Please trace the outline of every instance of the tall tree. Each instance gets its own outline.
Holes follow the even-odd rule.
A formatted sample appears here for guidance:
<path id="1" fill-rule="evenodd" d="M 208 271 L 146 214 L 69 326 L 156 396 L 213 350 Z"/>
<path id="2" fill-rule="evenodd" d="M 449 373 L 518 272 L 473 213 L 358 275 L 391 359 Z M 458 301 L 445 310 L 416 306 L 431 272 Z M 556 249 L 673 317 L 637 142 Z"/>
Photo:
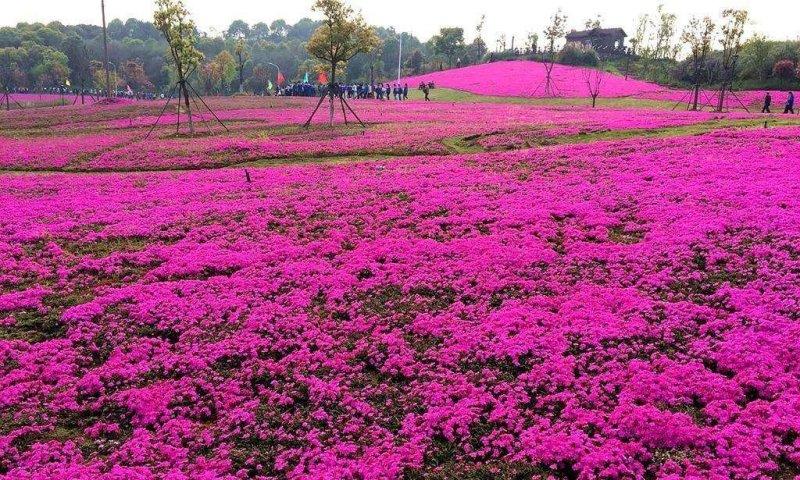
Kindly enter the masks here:
<path id="1" fill-rule="evenodd" d="M 459 53 L 463 51 L 465 47 L 464 32 L 463 28 L 455 27 L 445 27 L 440 29 L 440 32 L 431 39 L 435 53 L 444 55 L 447 59 L 449 68 L 452 68 L 453 60 Z"/>
<path id="2" fill-rule="evenodd" d="M 240 38 L 237 42 L 234 50 L 236 58 L 237 68 L 239 76 L 239 93 L 244 93 L 244 69 L 250 57 L 250 53 L 247 44 L 243 38 Z"/>
<path id="3" fill-rule="evenodd" d="M 236 75 L 236 63 L 234 57 L 227 50 L 223 50 L 215 57 L 214 61 L 217 65 L 220 71 L 221 79 L 221 86 L 220 90 L 223 95 L 226 91 L 226 85 L 230 85 Z"/>
<path id="4" fill-rule="evenodd" d="M 773 64 L 773 58 L 770 54 L 772 49 L 772 43 L 763 35 L 756 34 L 746 41 L 742 48 L 741 57 L 741 62 L 743 71 L 742 74 L 763 81 L 770 75 Z"/>
<path id="5" fill-rule="evenodd" d="M 124 61 L 121 67 L 122 73 L 131 89 L 138 91 L 147 90 L 151 90 L 154 86 L 147 76 L 142 62 L 138 59 Z"/>
<path id="6" fill-rule="evenodd" d="M 260 22 L 253 25 L 251 29 L 251 39 L 257 42 L 264 41 L 268 40 L 270 36 L 270 27 L 266 23 Z"/>
<path id="7" fill-rule="evenodd" d="M 712 19 L 708 17 L 701 19 L 696 17 L 692 17 L 682 33 L 681 38 L 682 42 L 689 46 L 692 66 L 694 87 L 693 91 L 692 110 L 697 110 L 698 108 L 700 89 L 700 76 L 702 71 L 705 66 L 706 59 L 711 49 L 712 45 L 714 31 L 716 26 Z"/>
<path id="8" fill-rule="evenodd" d="M 228 29 L 226 30 L 225 35 L 228 38 L 235 39 L 248 38 L 251 32 L 249 25 L 245 22 L 241 20 L 234 20 L 230 25 Z"/>
<path id="9" fill-rule="evenodd" d="M 168 45 L 174 63 L 177 81 L 179 98 L 183 97 L 188 118 L 190 133 L 194 135 L 194 126 L 192 117 L 187 79 L 192 72 L 197 68 L 203 57 L 196 47 L 195 24 L 184 5 L 183 0 L 156 0 L 157 9 L 154 15 L 154 24 L 164 37 Z"/>
<path id="10" fill-rule="evenodd" d="M 68 65 L 71 71 L 71 80 L 74 85 L 80 88 L 81 104 L 85 103 L 84 92 L 91 79 L 90 62 L 90 57 L 84 41 L 79 36 L 71 36 L 64 42 L 63 49 L 68 58 Z"/>
<path id="11" fill-rule="evenodd" d="M 333 87 L 336 81 L 337 68 L 343 65 L 360 53 L 368 53 L 379 46 L 379 40 L 373 28 L 366 22 L 361 14 L 355 14 L 352 8 L 340 0 L 316 0 L 312 8 L 313 11 L 321 13 L 323 17 L 322 23 L 312 35 L 306 46 L 309 53 L 330 66 L 330 86 L 329 90 L 330 106 L 329 125 L 333 126 L 333 120 L 335 108 L 334 101 L 335 92 Z"/>

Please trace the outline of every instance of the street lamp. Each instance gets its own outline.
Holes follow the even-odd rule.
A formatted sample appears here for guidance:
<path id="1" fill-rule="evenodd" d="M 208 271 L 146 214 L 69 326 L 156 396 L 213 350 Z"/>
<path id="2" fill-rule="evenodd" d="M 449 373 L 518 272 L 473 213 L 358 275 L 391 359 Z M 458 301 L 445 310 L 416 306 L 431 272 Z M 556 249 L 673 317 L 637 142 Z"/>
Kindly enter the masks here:
<path id="1" fill-rule="evenodd" d="M 273 63 L 269 62 L 267 62 L 267 65 L 274 66 L 277 70 L 278 75 L 277 80 L 279 88 L 280 86 L 280 77 L 281 75 L 279 66 Z"/>

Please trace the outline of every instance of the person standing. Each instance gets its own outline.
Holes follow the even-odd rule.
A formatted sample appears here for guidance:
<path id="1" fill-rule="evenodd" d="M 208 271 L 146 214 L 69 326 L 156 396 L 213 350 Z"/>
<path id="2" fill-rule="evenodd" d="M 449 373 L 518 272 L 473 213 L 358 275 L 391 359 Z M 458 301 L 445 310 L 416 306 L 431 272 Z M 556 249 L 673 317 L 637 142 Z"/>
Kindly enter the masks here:
<path id="1" fill-rule="evenodd" d="M 425 102 L 429 102 L 431 101 L 429 97 L 430 90 L 428 86 L 426 85 L 424 85 L 422 89 L 424 94 L 424 100 Z"/>
<path id="2" fill-rule="evenodd" d="M 407 83 L 405 83 L 403 89 L 403 100 L 406 100 L 407 102 L 408 98 L 409 88 Z"/>
<path id="3" fill-rule="evenodd" d="M 764 100 L 764 105 L 761 113 L 771 113 L 770 109 L 772 101 L 772 99 L 771 95 L 768 91 L 767 93 Z"/>
<path id="4" fill-rule="evenodd" d="M 784 112 L 784 114 L 788 114 L 789 113 L 793 114 L 795 113 L 793 108 L 794 102 L 794 96 L 793 92 L 789 91 L 789 96 L 787 100 Z"/>

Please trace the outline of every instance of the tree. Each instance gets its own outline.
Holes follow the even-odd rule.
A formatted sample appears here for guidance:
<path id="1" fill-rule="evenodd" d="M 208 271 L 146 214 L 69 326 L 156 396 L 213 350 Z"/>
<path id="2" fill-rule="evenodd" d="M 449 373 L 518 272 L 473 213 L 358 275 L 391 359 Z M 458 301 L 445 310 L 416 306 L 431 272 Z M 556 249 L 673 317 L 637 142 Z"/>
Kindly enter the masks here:
<path id="1" fill-rule="evenodd" d="M 658 27 L 656 31 L 654 52 L 655 58 L 659 60 L 674 59 L 678 52 L 673 43 L 676 32 L 676 27 L 677 15 L 664 11 L 664 4 L 659 4 L 657 10 L 659 22 Z"/>
<path id="2" fill-rule="evenodd" d="M 270 27 L 266 23 L 260 22 L 253 25 L 250 31 L 250 39 L 251 39 L 257 42 L 265 41 L 270 38 Z"/>
<path id="3" fill-rule="evenodd" d="M 234 20 L 230 25 L 228 29 L 226 30 L 225 35 L 226 38 L 237 39 L 249 38 L 251 32 L 249 25 L 245 22 L 241 20 Z"/>
<path id="4" fill-rule="evenodd" d="M 192 118 L 187 79 L 192 72 L 197 68 L 203 57 L 196 47 L 196 39 L 195 35 L 196 27 L 194 21 L 190 19 L 188 10 L 184 6 L 183 0 L 156 0 L 157 9 L 154 15 L 154 24 L 164 37 L 168 45 L 174 63 L 178 89 L 178 98 L 183 97 L 188 118 L 190 133 L 194 135 L 194 126 Z"/>
<path id="5" fill-rule="evenodd" d="M 439 34 L 432 37 L 432 44 L 435 53 L 444 55 L 447 59 L 448 63 L 448 68 L 452 68 L 453 60 L 459 53 L 463 51 L 465 47 L 464 36 L 464 32 L 463 28 L 455 27 L 445 27 L 440 29 Z"/>
<path id="6" fill-rule="evenodd" d="M 302 18 L 288 30 L 286 37 L 291 39 L 304 40 L 310 37 L 319 25 L 318 23 L 308 18 Z"/>
<path id="7" fill-rule="evenodd" d="M 216 86 L 221 82 L 222 76 L 219 66 L 216 62 L 211 62 L 200 67 L 199 72 L 200 79 L 205 93 L 208 94 L 212 94 Z"/>
<path id="8" fill-rule="evenodd" d="M 408 66 L 414 75 L 418 75 L 422 73 L 423 56 L 419 49 L 415 49 L 412 53 L 408 62 Z"/>
<path id="9" fill-rule="evenodd" d="M 237 42 L 235 48 L 236 64 L 239 77 L 239 93 L 244 93 L 244 69 L 250 57 L 249 49 L 244 39 L 240 38 Z"/>
<path id="10" fill-rule="evenodd" d="M 742 76 L 753 78 L 763 82 L 772 73 L 773 61 L 774 57 L 771 56 L 772 46 L 765 36 L 756 34 L 743 44 L 741 55 Z"/>
<path id="11" fill-rule="evenodd" d="M 154 86 L 147 76 L 142 63 L 140 59 L 135 60 L 128 60 L 122 64 L 122 73 L 131 89 L 138 91 L 147 90 L 151 90 Z"/>
<path id="12" fill-rule="evenodd" d="M 71 82 L 80 88 L 81 104 L 85 103 L 84 91 L 91 80 L 90 62 L 90 58 L 85 44 L 81 38 L 77 36 L 71 36 L 64 43 L 63 49 L 68 58 L 68 66 L 71 71 Z"/>
<path id="13" fill-rule="evenodd" d="M 552 83 L 552 73 L 554 66 L 556 57 L 555 52 L 555 43 L 565 35 L 567 18 L 559 8 L 556 13 L 550 18 L 550 23 L 544 31 L 544 36 L 548 43 L 548 51 L 549 57 L 547 61 L 543 61 L 546 71 L 546 76 L 545 95 L 550 96 L 555 96 Z"/>
<path id="14" fill-rule="evenodd" d="M 538 50 L 539 35 L 534 32 L 529 32 L 526 38 L 525 45 L 526 50 L 532 54 L 536 54 Z"/>
<path id="15" fill-rule="evenodd" d="M 260 65 L 255 67 L 254 68 L 252 74 L 247 81 L 248 89 L 257 95 L 263 94 L 267 89 L 270 79 L 268 69 Z"/>
<path id="16" fill-rule="evenodd" d="M 693 99 L 693 105 L 692 110 L 698 110 L 700 87 L 700 75 L 702 70 L 705 66 L 706 58 L 711 49 L 715 24 L 709 17 L 705 17 L 701 20 L 696 17 L 692 17 L 681 35 L 681 40 L 689 46 L 691 58 L 694 84 Z"/>
<path id="17" fill-rule="evenodd" d="M 741 49 L 741 40 L 744 33 L 744 29 L 750 14 L 745 10 L 725 9 L 722 14 L 723 22 L 721 29 L 722 62 L 723 80 L 719 94 L 717 110 L 721 112 L 724 108 L 724 98 L 726 89 L 730 89 L 730 85 L 733 78 L 735 68 L 735 64 Z"/>
<path id="18" fill-rule="evenodd" d="M 779 79 L 782 87 L 786 80 L 790 80 L 794 77 L 795 73 L 795 66 L 793 60 L 787 59 L 776 62 L 773 67 L 773 76 Z"/>
<path id="19" fill-rule="evenodd" d="M 584 68 L 583 71 L 584 78 L 590 95 L 592 99 L 592 107 L 596 108 L 596 101 L 600 93 L 601 87 L 605 76 L 605 72 L 598 69 L 588 68 Z"/>
<path id="20" fill-rule="evenodd" d="M 214 62 L 218 66 L 220 73 L 220 90 L 222 94 L 225 94 L 225 86 L 230 84 L 236 76 L 236 64 L 233 56 L 226 50 L 224 50 L 215 57 Z"/>
<path id="21" fill-rule="evenodd" d="M 584 22 L 585 30 L 599 29 L 601 28 L 602 20 L 602 15 L 598 14 L 594 19 L 588 19 Z"/>
<path id="22" fill-rule="evenodd" d="M 288 30 L 288 25 L 283 19 L 279 19 L 272 22 L 269 27 L 271 34 L 272 39 L 279 41 L 287 36 Z"/>
<path id="23" fill-rule="evenodd" d="M 312 35 L 305 47 L 311 55 L 329 65 L 331 74 L 329 78 L 331 87 L 335 84 L 337 68 L 347 62 L 360 53 L 368 53 L 379 46 L 379 40 L 373 28 L 368 25 L 361 14 L 355 14 L 352 8 L 340 0 L 316 0 L 312 8 L 313 11 L 322 13 L 323 17 L 322 23 Z M 329 124 L 333 126 L 334 108 L 334 88 L 329 88 L 330 106 Z"/>
<path id="24" fill-rule="evenodd" d="M 469 47 L 469 54 L 474 60 L 476 62 L 480 61 L 486 54 L 488 50 L 487 45 L 483 38 L 483 31 L 485 26 L 486 14 L 482 15 L 476 28 L 476 35 L 473 41 Z"/>

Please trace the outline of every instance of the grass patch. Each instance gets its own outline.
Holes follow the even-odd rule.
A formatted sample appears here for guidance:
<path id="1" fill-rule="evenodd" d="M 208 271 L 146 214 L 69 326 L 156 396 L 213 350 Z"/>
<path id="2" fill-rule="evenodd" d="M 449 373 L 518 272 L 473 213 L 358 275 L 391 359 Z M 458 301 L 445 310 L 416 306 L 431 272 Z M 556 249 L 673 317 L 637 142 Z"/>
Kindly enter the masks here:
<path id="1" fill-rule="evenodd" d="M 436 88 L 429 94 L 433 103 L 499 103 L 544 106 L 554 106 L 591 107 L 591 98 L 544 98 L 522 97 L 510 97 L 479 95 L 468 92 L 444 88 Z M 671 102 L 627 97 L 623 98 L 605 98 L 599 97 L 596 105 L 600 108 L 649 109 L 664 110 L 670 110 L 675 106 L 675 102 Z M 424 100 L 424 94 L 417 90 L 409 90 L 409 99 L 419 101 Z"/>

